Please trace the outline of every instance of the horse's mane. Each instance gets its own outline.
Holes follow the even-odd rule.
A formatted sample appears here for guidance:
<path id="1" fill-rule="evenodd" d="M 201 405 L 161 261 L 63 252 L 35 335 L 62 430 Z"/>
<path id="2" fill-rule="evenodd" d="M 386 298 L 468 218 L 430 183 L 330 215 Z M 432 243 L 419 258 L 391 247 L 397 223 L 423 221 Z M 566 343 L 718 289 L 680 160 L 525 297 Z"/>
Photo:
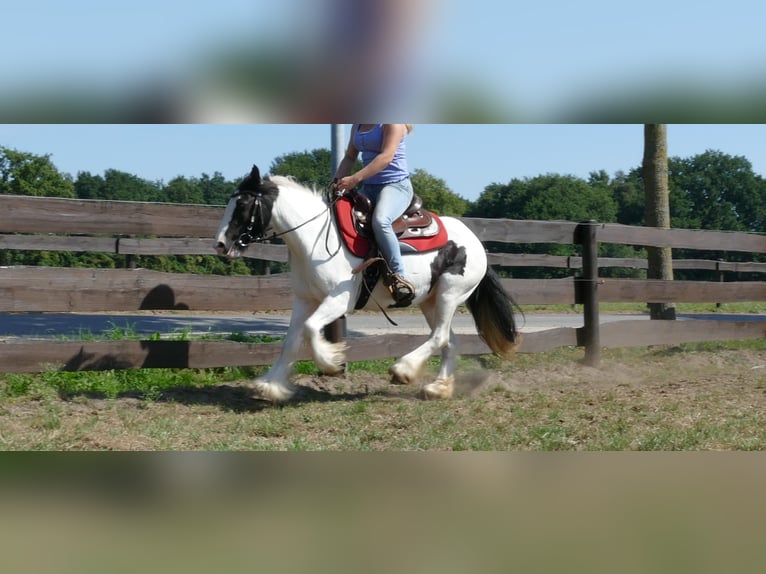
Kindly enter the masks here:
<path id="1" fill-rule="evenodd" d="M 299 182 L 292 176 L 270 175 L 265 179 L 280 187 L 291 188 L 305 192 L 320 198 L 323 198 L 323 193 L 314 186 L 308 187 Z"/>

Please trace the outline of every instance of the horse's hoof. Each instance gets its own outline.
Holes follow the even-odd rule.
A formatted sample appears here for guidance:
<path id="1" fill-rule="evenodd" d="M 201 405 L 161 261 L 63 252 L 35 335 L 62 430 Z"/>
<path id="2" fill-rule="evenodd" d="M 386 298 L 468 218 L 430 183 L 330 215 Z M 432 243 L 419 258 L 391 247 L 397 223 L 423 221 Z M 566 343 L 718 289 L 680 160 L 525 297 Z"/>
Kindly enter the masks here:
<path id="1" fill-rule="evenodd" d="M 340 343 L 327 344 L 324 353 L 316 353 L 314 357 L 314 361 L 317 368 L 322 374 L 332 376 L 342 374 L 346 369 L 346 357 L 347 343 L 342 342 Z"/>
<path id="2" fill-rule="evenodd" d="M 423 387 L 423 392 L 424 398 L 429 400 L 448 399 L 453 397 L 454 391 L 454 379 L 451 378 L 447 380 L 438 380 Z"/>
<path id="3" fill-rule="evenodd" d="M 389 368 L 389 373 L 391 377 L 391 383 L 398 385 L 409 385 L 414 384 L 415 380 L 399 366 L 396 364 Z"/>
<path id="4" fill-rule="evenodd" d="M 281 384 L 275 383 L 259 382 L 255 382 L 253 386 L 258 395 L 258 396 L 254 398 L 270 401 L 276 403 L 284 403 L 289 401 L 295 396 L 295 389 L 291 387 L 287 387 Z"/>
<path id="5" fill-rule="evenodd" d="M 332 367 L 326 366 L 320 369 L 319 368 L 321 375 L 334 377 L 335 376 L 343 375 L 346 371 L 346 365 L 341 365 Z"/>

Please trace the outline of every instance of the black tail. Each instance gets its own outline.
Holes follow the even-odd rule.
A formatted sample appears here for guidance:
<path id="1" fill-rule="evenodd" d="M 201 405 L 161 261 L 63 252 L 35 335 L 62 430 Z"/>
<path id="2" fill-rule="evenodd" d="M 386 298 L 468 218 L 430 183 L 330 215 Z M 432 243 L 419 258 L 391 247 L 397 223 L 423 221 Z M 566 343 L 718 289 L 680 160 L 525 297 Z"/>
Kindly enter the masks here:
<path id="1" fill-rule="evenodd" d="M 487 273 L 478 286 L 470 296 L 466 303 L 474 319 L 479 335 L 495 354 L 502 356 L 510 356 L 515 352 L 520 343 L 521 336 L 517 329 L 514 313 L 514 309 L 519 307 L 503 287 L 494 271 L 489 267 Z"/>

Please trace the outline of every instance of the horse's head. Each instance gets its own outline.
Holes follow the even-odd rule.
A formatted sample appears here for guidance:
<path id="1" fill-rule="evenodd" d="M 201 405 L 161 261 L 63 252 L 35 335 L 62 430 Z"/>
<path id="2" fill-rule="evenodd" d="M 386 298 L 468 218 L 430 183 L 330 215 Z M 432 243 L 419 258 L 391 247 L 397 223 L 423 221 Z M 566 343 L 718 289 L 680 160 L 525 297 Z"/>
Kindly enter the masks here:
<path id="1" fill-rule="evenodd" d="M 258 167 L 254 165 L 249 175 L 244 178 L 231 198 L 225 210 L 216 238 L 215 249 L 219 255 L 234 258 L 241 256 L 243 251 L 250 243 L 265 239 L 270 228 L 273 205 L 279 191 L 279 187 L 270 181 L 262 179 Z"/>

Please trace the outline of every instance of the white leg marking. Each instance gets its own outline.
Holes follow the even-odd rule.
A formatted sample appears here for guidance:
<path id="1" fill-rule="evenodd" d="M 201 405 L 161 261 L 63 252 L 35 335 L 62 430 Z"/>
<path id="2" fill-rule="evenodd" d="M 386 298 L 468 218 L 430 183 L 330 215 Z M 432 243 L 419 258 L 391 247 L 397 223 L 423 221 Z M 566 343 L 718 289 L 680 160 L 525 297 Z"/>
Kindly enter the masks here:
<path id="1" fill-rule="evenodd" d="M 305 321 L 313 309 L 313 305 L 311 302 L 295 298 L 289 328 L 278 359 L 266 373 L 255 381 L 254 385 L 263 398 L 276 402 L 284 402 L 290 400 L 294 394 L 295 389 L 290 383 L 289 379 L 292 372 L 292 366 L 301 348 Z"/>

